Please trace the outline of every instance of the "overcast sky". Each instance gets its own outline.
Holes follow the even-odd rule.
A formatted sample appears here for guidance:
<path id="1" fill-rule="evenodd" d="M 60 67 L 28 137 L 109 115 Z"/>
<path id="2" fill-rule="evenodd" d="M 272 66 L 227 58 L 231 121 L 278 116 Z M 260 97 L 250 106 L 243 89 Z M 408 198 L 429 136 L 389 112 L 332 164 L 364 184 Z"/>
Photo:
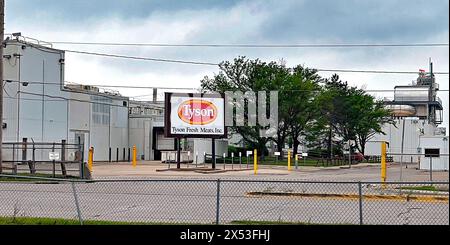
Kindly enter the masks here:
<path id="1" fill-rule="evenodd" d="M 48 41 L 136 42 L 182 44 L 289 44 L 370 43 L 449 43 L 449 0 L 417 1 L 406 0 L 366 1 L 357 0 L 327 1 L 288 0 L 278 1 L 253 1 L 161 0 L 157 1 L 147 0 L 122 1 L 116 0 L 80 0 L 76 1 L 38 0 L 6 0 L 5 33 L 22 32 L 22 35 Z M 270 61 L 286 60 L 289 67 L 301 64 L 314 68 L 333 69 L 389 70 L 417 71 L 421 68 L 428 70 L 428 59 L 432 57 L 435 71 L 449 71 L 449 47 L 393 48 L 312 48 L 308 49 L 296 48 L 285 49 L 275 48 L 268 49 L 254 48 L 192 48 L 116 47 L 61 45 L 54 44 L 55 48 L 103 52 L 128 55 L 219 63 L 224 60 L 230 60 L 239 55 Z M 126 60 L 69 54 L 66 57 L 66 81 L 95 84 L 178 87 L 198 87 L 201 78 L 218 72 L 218 67 Z M 416 75 L 340 73 L 341 78 L 352 84 L 369 89 L 392 89 L 396 85 L 406 85 L 416 79 Z M 152 94 L 148 89 L 121 90 L 122 94 L 133 96 Z M 444 102 L 445 125 L 448 129 L 448 92 L 439 92 Z M 442 89 L 448 89 L 449 75 L 437 75 L 437 81 Z M 376 94 L 380 97 L 393 97 L 391 94 Z M 331 73 L 321 72 L 322 77 L 330 77 Z"/>

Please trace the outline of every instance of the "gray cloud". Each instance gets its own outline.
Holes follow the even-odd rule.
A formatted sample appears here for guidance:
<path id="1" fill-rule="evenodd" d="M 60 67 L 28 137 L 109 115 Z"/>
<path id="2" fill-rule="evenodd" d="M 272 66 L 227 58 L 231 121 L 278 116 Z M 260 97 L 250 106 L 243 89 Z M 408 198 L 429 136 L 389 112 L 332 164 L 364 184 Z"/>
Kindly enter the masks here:
<path id="1" fill-rule="evenodd" d="M 393 41 L 414 40 L 418 42 L 449 28 L 448 0 L 436 1 L 428 1 L 424 0 L 414 1 L 407 0 L 387 1 L 363 1 L 359 0 L 337 1 L 320 1 L 295 2 L 278 12 L 275 7 L 273 16 L 264 23 L 265 30 L 262 34 L 265 39 L 271 40 L 276 39 L 280 41 L 284 39 L 289 40 L 308 39 L 324 39 L 349 41 Z"/>
<path id="2" fill-rule="evenodd" d="M 123 18 L 144 18 L 154 12 L 163 11 L 176 11 L 188 9 L 195 10 L 211 8 L 226 8 L 235 4 L 238 1 L 232 0 L 221 1 L 213 0 L 194 0 L 190 1 L 168 0 L 72 0 L 66 1 L 44 0 L 36 0 L 32 1 L 26 0 L 15 0 L 13 1 L 7 1 L 7 11 L 15 13 L 15 17 L 27 19 L 44 14 L 52 17 L 56 19 L 74 23 L 88 19 L 95 19 L 113 16 L 117 16 Z"/>

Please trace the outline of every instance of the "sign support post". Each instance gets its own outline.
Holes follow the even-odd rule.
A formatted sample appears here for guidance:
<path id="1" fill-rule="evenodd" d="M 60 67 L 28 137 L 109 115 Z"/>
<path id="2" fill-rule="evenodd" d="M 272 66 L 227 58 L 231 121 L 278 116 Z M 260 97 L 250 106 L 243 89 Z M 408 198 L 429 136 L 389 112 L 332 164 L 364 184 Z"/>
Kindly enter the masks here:
<path id="1" fill-rule="evenodd" d="M 234 169 L 233 164 L 234 166 L 234 152 L 231 152 L 231 165 L 232 171 Z"/>
<path id="2" fill-rule="evenodd" d="M 177 150 L 177 169 L 180 169 L 181 167 L 181 160 L 180 162 L 181 158 L 180 151 L 181 153 L 180 144 L 180 138 L 178 137 L 176 138 Z"/>
<path id="3" fill-rule="evenodd" d="M 225 125 L 225 106 L 224 95 L 218 94 L 196 93 L 176 93 L 166 92 L 165 97 L 164 136 L 168 138 L 175 138 L 176 144 L 175 149 L 177 153 L 177 168 L 181 169 L 181 138 L 211 138 L 212 169 L 216 169 L 216 165 L 217 161 L 215 145 L 215 139 L 226 137 L 227 133 L 227 129 Z M 190 154 L 188 152 L 187 164 L 188 169 L 191 159 Z M 197 167 L 197 160 L 195 158 Z M 195 157 L 197 158 L 197 153 Z"/>
<path id="4" fill-rule="evenodd" d="M 242 169 L 242 152 L 239 152 L 239 159 L 240 169 Z"/>
<path id="5" fill-rule="evenodd" d="M 215 148 L 215 140 L 216 139 L 212 138 L 212 169 L 216 169 L 216 163 Z"/>

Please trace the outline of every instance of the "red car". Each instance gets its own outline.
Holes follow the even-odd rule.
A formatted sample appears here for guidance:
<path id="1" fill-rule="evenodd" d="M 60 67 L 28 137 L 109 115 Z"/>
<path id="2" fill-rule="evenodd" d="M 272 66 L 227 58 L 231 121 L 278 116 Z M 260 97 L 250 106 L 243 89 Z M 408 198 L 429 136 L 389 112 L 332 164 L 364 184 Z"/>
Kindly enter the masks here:
<path id="1" fill-rule="evenodd" d="M 361 162 L 365 160 L 365 159 L 364 155 L 358 152 L 359 153 L 356 153 L 352 154 L 352 161 L 359 162 Z M 345 159 L 348 159 L 348 155 L 346 153 L 344 156 Z"/>

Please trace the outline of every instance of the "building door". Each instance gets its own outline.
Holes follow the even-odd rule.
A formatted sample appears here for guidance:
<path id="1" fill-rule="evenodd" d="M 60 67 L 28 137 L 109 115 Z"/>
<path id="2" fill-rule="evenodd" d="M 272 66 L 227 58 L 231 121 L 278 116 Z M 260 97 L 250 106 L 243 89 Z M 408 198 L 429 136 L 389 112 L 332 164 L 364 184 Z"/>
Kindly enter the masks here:
<path id="1" fill-rule="evenodd" d="M 81 149 L 84 151 L 82 152 L 77 152 L 76 157 L 76 161 L 81 160 L 82 155 L 80 154 L 83 154 L 83 160 L 86 161 L 87 161 L 88 154 L 89 148 L 88 140 L 89 133 L 85 132 L 81 132 L 77 131 L 79 132 L 74 132 L 74 143 L 76 144 L 80 144 L 85 148 Z"/>
<path id="2" fill-rule="evenodd" d="M 152 144 L 154 152 L 154 160 L 161 160 L 161 151 L 172 151 L 176 149 L 175 146 L 175 142 L 174 138 L 166 138 L 164 135 L 164 128 L 162 127 L 154 127 L 153 130 L 153 144 Z"/>

